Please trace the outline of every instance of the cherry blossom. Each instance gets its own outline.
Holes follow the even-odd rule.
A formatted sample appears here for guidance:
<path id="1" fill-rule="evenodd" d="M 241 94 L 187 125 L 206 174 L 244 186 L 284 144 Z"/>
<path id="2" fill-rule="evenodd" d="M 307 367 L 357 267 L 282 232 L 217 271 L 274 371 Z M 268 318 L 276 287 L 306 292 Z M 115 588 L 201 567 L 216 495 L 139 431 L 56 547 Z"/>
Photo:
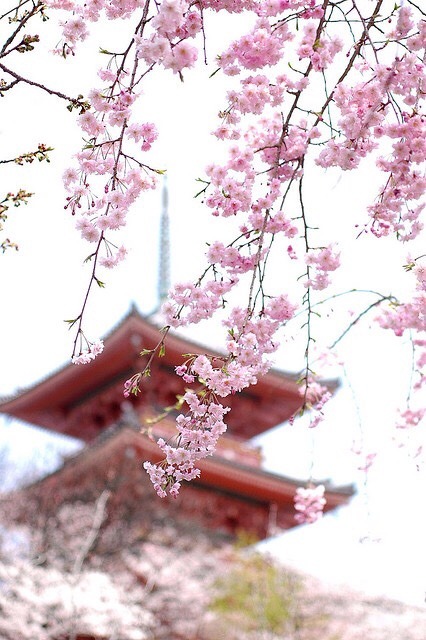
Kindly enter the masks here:
<path id="1" fill-rule="evenodd" d="M 296 512 L 295 517 L 296 521 L 301 524 L 312 523 L 316 521 L 322 517 L 324 507 L 326 503 L 324 496 L 325 489 L 324 485 L 319 485 L 315 487 L 308 487 L 306 488 L 300 487 L 296 490 L 295 499 L 295 508 Z"/>

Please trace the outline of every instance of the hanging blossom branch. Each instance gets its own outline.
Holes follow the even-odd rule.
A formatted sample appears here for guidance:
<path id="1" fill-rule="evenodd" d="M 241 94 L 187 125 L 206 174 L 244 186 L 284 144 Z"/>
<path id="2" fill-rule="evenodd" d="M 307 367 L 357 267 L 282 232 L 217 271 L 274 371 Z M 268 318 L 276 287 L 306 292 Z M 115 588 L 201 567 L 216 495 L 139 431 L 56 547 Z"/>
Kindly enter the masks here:
<path id="1" fill-rule="evenodd" d="M 10 90 L 20 84 L 24 84 L 65 100 L 68 104 L 69 111 L 76 108 L 82 111 L 89 106 L 82 96 L 74 98 L 34 80 L 17 73 L 11 66 L 7 66 L 3 61 L 8 57 L 12 58 L 34 51 L 36 45 L 40 40 L 38 35 L 22 34 L 34 21 L 37 16 L 43 21 L 48 20 L 45 12 L 46 4 L 41 1 L 25 0 L 18 3 L 0 16 L 0 22 L 7 19 L 10 27 L 10 33 L 6 38 L 0 50 L 0 69 L 6 76 L 0 78 L 0 97 L 4 97 Z M 12 164 L 23 165 L 32 163 L 36 160 L 50 162 L 49 153 L 54 149 L 43 143 L 39 143 L 36 150 L 28 151 L 9 159 L 0 159 L 0 165 Z M 23 203 L 27 204 L 30 197 L 35 194 L 28 192 L 24 189 L 19 189 L 16 194 L 10 191 L 0 203 L 0 231 L 3 231 L 3 224 L 7 218 L 7 212 L 11 203 L 16 207 Z M 0 247 L 3 254 L 8 248 L 18 249 L 18 245 L 7 237 L 1 240 Z"/>
<path id="2" fill-rule="evenodd" d="M 372 48 L 371 32 L 383 3 L 379 1 L 369 19 L 361 21 L 363 29 L 332 91 L 319 109 L 303 110 L 315 116 L 311 131 L 303 119 L 290 126 L 292 117 L 299 109 L 299 100 L 307 88 L 310 72 L 325 71 L 342 48 L 340 39 L 325 34 L 327 3 L 315 11 L 320 20 L 316 30 L 310 22 L 304 30 L 298 52 L 301 59 L 307 57 L 309 62 L 301 80 L 294 82 L 279 75 L 279 81 L 286 84 L 287 92 L 296 94 L 282 127 L 278 146 L 269 137 L 277 133 L 278 114 L 269 119 L 264 116 L 266 104 L 275 104 L 278 83 L 264 77 L 248 77 L 241 81 L 242 93 L 230 92 L 231 105 L 222 113 L 223 123 L 215 134 L 222 139 L 250 141 L 250 149 L 232 147 L 228 166 L 208 168 L 207 190 L 213 186 L 213 192 L 204 200 L 214 214 L 227 217 L 249 210 L 250 226 L 262 235 L 266 229 L 273 234 L 282 232 L 289 237 L 296 235 L 293 222 L 283 217 L 283 208 L 290 189 L 286 190 L 277 213 L 271 213 L 272 205 L 281 193 L 283 182 L 299 181 L 300 206 L 307 265 L 304 302 L 308 309 L 306 361 L 302 403 L 316 410 L 310 426 L 316 426 L 322 418 L 322 408 L 331 395 L 327 389 L 313 381 L 309 363 L 309 348 L 312 341 L 310 321 L 312 310 L 310 299 L 312 290 L 322 290 L 329 285 L 329 273 L 339 267 L 339 257 L 332 245 L 316 248 L 311 247 L 308 238 L 308 226 L 302 194 L 303 159 L 314 140 L 321 139 L 320 125 L 333 102 L 340 109 L 342 116 L 338 123 L 344 141 L 340 143 L 331 138 L 316 160 L 320 166 L 338 166 L 345 171 L 355 168 L 363 158 L 375 148 L 371 135 L 385 131 L 377 128 L 389 112 L 394 96 L 390 97 L 392 91 L 417 108 L 422 85 L 418 75 L 419 67 L 416 55 L 409 54 L 395 60 L 391 68 L 382 73 L 383 64 L 377 68 L 378 51 L 373 48 L 374 75 L 368 82 L 362 81 L 352 91 L 342 90 L 349 73 L 357 72 L 355 63 L 361 58 L 361 71 L 365 71 L 366 42 Z M 212 282 L 206 284 L 203 296 L 188 285 L 172 292 L 172 300 L 163 307 L 168 321 L 173 327 L 196 321 L 213 313 L 220 305 L 220 297 L 237 283 L 241 271 L 250 270 L 256 275 L 258 264 L 216 242 L 209 249 L 207 258 L 227 271 L 220 282 L 216 297 L 211 295 Z M 284 21 L 273 29 L 264 21 L 260 21 L 250 38 L 244 37 L 219 59 L 222 68 L 231 75 L 239 72 L 237 65 L 252 69 L 259 65 L 259 31 L 268 43 L 268 49 L 263 52 L 263 64 L 272 65 L 274 55 L 288 35 Z M 263 199 L 259 198 L 253 202 L 253 186 L 256 175 L 262 175 L 265 169 L 254 171 L 252 161 L 259 153 L 265 160 L 276 145 L 279 150 L 279 171 L 275 170 L 270 181 L 271 192 Z M 161 467 L 146 465 L 160 496 L 170 487 L 177 491 L 175 465 L 168 447 L 162 443 L 167 458 Z M 239 328 L 235 311 L 230 313 L 230 321 L 225 323 L 233 337 L 237 336 L 237 344 L 245 339 L 248 331 L 243 321 L 248 317 L 239 310 Z M 243 136 L 237 127 L 241 114 L 262 114 L 262 142 L 253 124 Z M 212 372 L 198 371 L 197 365 L 177 371 L 206 383 L 212 393 L 219 390 L 212 382 Z M 415 189 L 411 189 L 398 200 L 402 203 L 420 198 L 419 187 L 424 183 L 415 170 L 413 174 Z M 382 225 L 375 214 L 370 229 L 377 236 L 386 235 L 393 229 Z M 406 33 L 407 13 L 401 10 L 397 22 L 397 33 Z M 193 459 L 207 454 L 197 443 L 189 467 L 190 473 L 194 472 Z M 184 306 L 188 316 L 183 321 L 181 313 L 173 315 L 173 301 Z M 192 428 L 200 426 L 197 417 L 198 405 L 194 409 L 189 403 Z M 320 509 L 324 500 L 313 489 L 312 504 Z M 410 68 L 407 82 L 401 91 L 401 68 Z M 386 131 L 394 131 L 407 122 L 406 116 Z M 241 355 L 238 349 L 229 355 L 234 366 Z M 263 244 L 254 233 L 253 240 L 244 247 Z M 416 235 L 417 228 L 411 224 L 411 234 L 400 238 L 406 240 Z M 254 342 L 257 364 L 261 359 L 261 350 Z M 261 308 L 259 317 L 263 325 L 268 312 Z M 235 391 L 225 367 L 227 388 Z M 414 165 L 419 162 L 419 156 L 411 154 L 409 159 Z M 244 225 L 239 229 L 250 236 L 249 227 Z M 408 224 L 421 212 L 417 207 L 416 216 L 406 217 Z M 187 435 L 186 452 L 193 447 Z M 331 121 L 326 124 L 331 132 L 336 130 Z M 312 509 L 306 507 L 307 519 L 312 517 Z M 252 297 L 254 279 L 250 284 L 249 301 Z M 243 179 L 237 181 L 234 175 L 243 172 Z M 418 124 L 417 109 L 411 117 Z M 291 317 L 291 313 L 280 318 L 281 322 Z M 249 48 L 256 41 L 256 53 Z M 276 218 L 281 225 L 273 229 Z M 213 431 L 209 424 L 208 436 Z M 251 321 L 250 331 L 255 335 Z M 416 145 L 421 143 L 416 135 Z M 310 491 L 305 498 L 310 501 Z M 256 381 L 257 369 L 252 382 Z M 263 288 L 263 277 L 259 287 Z"/>
<path id="3" fill-rule="evenodd" d="M 150 355 L 143 370 L 125 381 L 124 386 L 124 397 L 128 398 L 132 394 L 137 395 L 141 392 L 140 385 L 141 379 L 144 377 L 149 377 L 151 374 L 151 367 L 152 363 L 156 357 L 164 357 L 165 353 L 165 344 L 167 335 L 170 330 L 170 326 L 166 326 L 161 330 L 162 336 L 156 346 L 152 350 L 145 349 L 139 354 L 142 356 Z"/>
<path id="4" fill-rule="evenodd" d="M 26 54 L 34 51 L 36 44 L 40 42 L 39 34 L 22 34 L 23 29 L 26 29 L 36 16 L 44 22 L 48 19 L 46 12 L 46 3 L 41 1 L 33 1 L 29 2 L 19 2 L 16 6 L 1 16 L 0 21 L 8 17 L 10 26 L 12 27 L 10 35 L 6 39 L 0 50 L 0 69 L 10 79 L 0 78 L 0 97 L 19 84 L 24 84 L 37 89 L 66 101 L 69 110 L 76 109 L 83 111 L 87 109 L 89 105 L 82 95 L 74 98 L 43 83 L 27 77 L 18 72 L 10 66 L 6 65 L 2 60 L 9 56 L 13 59 L 13 54 Z"/>
<path id="5" fill-rule="evenodd" d="M 332 343 L 329 348 L 332 350 L 351 330 L 361 319 L 365 316 L 372 310 L 381 305 L 386 301 L 390 302 L 392 304 L 396 305 L 397 301 L 395 297 L 391 295 L 387 296 L 380 296 L 379 299 L 373 302 L 369 305 L 352 320 L 346 328 Z"/>
<path id="6" fill-rule="evenodd" d="M 413 367 L 411 385 L 407 398 L 405 410 L 400 410 L 396 424 L 397 430 L 411 430 L 415 427 L 419 435 L 415 453 L 415 458 L 422 453 L 424 440 L 420 427 L 425 425 L 426 411 L 421 395 L 424 391 L 426 376 L 426 341 L 425 337 L 426 325 L 426 272 L 425 255 L 413 258 L 409 255 L 405 269 L 414 279 L 414 294 L 408 302 L 400 302 L 392 300 L 390 305 L 378 316 L 377 321 L 382 328 L 392 330 L 397 337 L 402 337 L 408 333 L 411 338 Z"/>
<path id="7" fill-rule="evenodd" d="M 340 266 L 340 254 L 331 246 L 316 249 L 310 246 L 309 235 L 311 229 L 307 221 L 306 212 L 304 202 L 303 175 L 299 181 L 298 193 L 300 208 L 300 217 L 303 226 L 302 233 L 304 240 L 306 260 L 305 286 L 306 290 L 302 301 L 306 309 L 307 317 L 305 324 L 307 334 L 305 352 L 305 366 L 304 371 L 299 380 L 304 389 L 303 396 L 303 402 L 300 412 L 301 416 L 307 408 L 311 410 L 315 408 L 310 421 L 310 427 L 317 426 L 323 418 L 323 406 L 332 397 L 327 388 L 315 382 L 315 376 L 310 364 L 311 345 L 315 342 L 311 327 L 312 314 L 316 314 L 311 303 L 312 290 L 322 290 L 329 286 L 330 282 L 329 274 Z M 325 76 L 325 70 L 342 46 L 342 42 L 338 39 L 330 42 L 330 49 L 325 58 L 320 56 L 322 30 L 326 21 L 326 12 L 329 2 L 324 2 L 323 7 L 323 15 L 319 22 L 314 38 L 312 38 L 312 29 L 307 29 L 298 52 L 309 53 L 309 63 L 303 77 L 308 78 L 311 70 L 321 71 Z M 376 5 L 373 14 L 366 25 L 355 4 L 354 6 L 364 26 L 363 34 L 355 44 L 354 50 L 346 67 L 336 83 L 333 90 L 328 92 L 325 84 L 326 99 L 316 116 L 313 126 L 315 129 L 323 120 L 323 116 L 332 101 L 336 88 L 345 80 L 369 35 L 369 31 L 374 24 L 383 1 L 379 0 Z M 299 90 L 296 94 L 292 107 L 287 118 L 288 123 L 303 91 Z M 302 497 L 306 498 L 309 502 L 311 493 L 307 490 L 299 495 L 297 499 L 303 502 Z M 331 121 L 331 114 L 329 110 L 329 128 L 331 132 L 336 131 Z M 311 269 L 316 268 L 316 277 L 311 278 Z M 317 504 L 317 497 L 314 488 L 313 499 L 313 504 Z M 327 21 L 331 22 L 333 6 Z M 352 36 L 353 32 L 349 19 L 347 20 Z M 296 508 L 304 512 L 301 506 L 296 502 Z"/>
<path id="8" fill-rule="evenodd" d="M 241 273 L 252 271 L 248 289 L 248 304 L 245 312 L 241 309 L 233 310 L 226 325 L 232 340 L 228 342 L 228 357 L 216 368 L 203 356 L 195 357 L 189 368 L 187 364 L 177 370 L 180 375 L 190 376 L 188 381 L 197 379 L 206 385 L 208 392 L 201 392 L 208 401 L 198 405 L 189 391 L 184 396 L 190 409 L 189 414 L 178 417 L 191 425 L 191 431 L 178 438 L 177 446 L 172 448 L 164 442 L 159 443 L 166 456 L 163 465 L 145 465 L 159 494 L 164 496 L 168 488 L 174 496 L 180 487 L 180 481 L 198 475 L 199 469 L 195 467 L 195 461 L 211 453 L 218 437 L 224 430 L 224 407 L 216 401 L 217 396 L 225 396 L 256 382 L 258 376 L 267 371 L 270 365 L 264 356 L 277 348 L 272 339 L 278 327 L 293 315 L 294 309 L 286 296 L 278 296 L 266 305 L 263 290 L 265 270 L 259 268 L 260 263 L 267 260 L 269 252 L 264 250 L 265 233 L 273 235 L 282 229 L 288 237 L 293 237 L 297 230 L 282 214 L 282 204 L 276 221 L 271 215 L 271 209 L 275 201 L 282 198 L 281 185 L 301 177 L 301 153 L 306 143 L 306 137 L 301 138 L 294 129 L 294 140 L 288 135 L 289 123 L 299 97 L 297 92 L 284 125 L 276 119 L 271 128 L 265 127 L 262 131 L 251 128 L 253 138 L 250 142 L 254 152 L 249 147 L 244 150 L 233 147 L 228 165 L 222 168 L 212 167 L 208 169 L 211 184 L 219 188 L 208 198 L 207 205 L 215 208 L 214 214 L 228 217 L 246 208 L 246 202 L 240 200 L 248 185 L 254 187 L 256 176 L 266 173 L 264 167 L 252 170 L 256 152 L 267 167 L 271 189 L 253 210 L 250 222 L 256 233 L 250 234 L 247 226 L 239 228 L 250 240 L 244 246 L 244 251 L 249 250 L 250 256 L 244 256 L 236 249 L 216 243 L 208 249 L 208 259 L 218 268 L 225 268 L 228 272 L 226 280 L 222 277 L 221 286 L 225 281 L 227 289 L 234 287 Z M 240 139 L 238 129 L 224 128 L 238 122 L 237 112 L 257 112 L 258 107 L 239 109 L 238 95 L 232 93 L 233 103 L 222 114 L 225 125 L 217 132 L 221 138 Z M 206 311 L 205 301 L 198 296 L 194 303 L 194 290 L 187 285 L 185 293 L 191 302 L 190 321 L 199 320 L 200 308 Z M 197 419 L 199 415 L 209 414 L 210 404 L 218 415 L 217 424 Z M 182 324 L 182 317 L 176 313 L 167 319 L 172 324 Z M 261 307 L 258 317 L 254 317 L 257 299 L 256 289 L 260 293 Z M 218 305 L 218 297 L 212 306 L 210 296 L 208 314 Z M 241 181 L 231 176 L 233 172 L 244 174 Z M 287 31 L 282 29 L 278 43 L 286 38 Z M 201 447 L 200 442 L 202 436 L 208 443 L 208 447 Z M 173 312 L 173 304 L 165 305 L 165 311 Z M 174 295 L 174 300 L 181 305 L 184 301 Z M 199 436 L 194 441 L 192 436 L 195 430 Z M 313 67 L 310 62 L 305 78 Z M 217 295 L 223 296 L 223 285 Z M 272 134 L 264 139 L 266 130 Z M 208 283 L 210 295 L 212 283 Z M 266 87 L 264 78 L 261 86 Z M 278 133 L 278 141 L 273 139 Z"/>
<path id="9" fill-rule="evenodd" d="M 32 2 L 30 9 L 24 10 L 20 17 L 18 12 L 23 10 L 23 6 L 28 3 L 20 3 L 13 9 L 0 17 L 0 21 L 9 15 L 9 24 L 17 24 L 16 28 L 15 28 L 6 40 L 0 50 L 0 58 L 4 57 L 13 51 L 18 51 L 23 54 L 26 51 L 32 50 L 31 43 L 39 41 L 38 36 L 34 36 L 34 37 L 26 35 L 16 44 L 11 48 L 9 48 L 18 35 L 26 26 L 33 16 L 38 15 L 45 21 L 46 17 L 44 13 L 45 5 L 43 2 Z M 11 19 L 10 14 L 15 12 L 15 16 Z"/>
<path id="10" fill-rule="evenodd" d="M 88 25 L 104 12 L 108 19 L 135 18 L 135 27 L 123 53 L 109 54 L 109 64 L 98 73 L 105 86 L 90 93 L 91 109 L 80 113 L 79 122 L 87 141 L 77 157 L 77 169 L 69 168 L 64 177 L 69 194 L 66 209 L 74 215 L 83 238 L 93 244 L 91 276 L 80 314 L 71 322 L 77 330 L 72 360 L 77 363 L 90 361 L 101 348 L 100 343 L 87 340 L 83 331 L 83 316 L 93 283 L 103 286 L 97 268 L 116 266 L 126 251 L 109 240 L 110 233 L 123 227 L 130 207 L 144 190 L 155 188 L 156 171 L 138 154 L 148 152 L 157 135 L 155 123 L 131 120 L 140 87 L 148 73 L 171 70 L 180 78 L 196 63 L 198 34 L 205 56 L 206 24 L 208 12 L 251 12 L 257 18 L 253 28 L 218 57 L 218 72 L 235 79 L 214 135 L 229 147 L 226 163 L 208 165 L 200 196 L 214 217 L 225 217 L 239 225 L 232 243 L 210 242 L 207 253 L 209 267 L 194 283 L 176 284 L 163 308 L 167 326 L 164 335 L 149 356 L 161 355 L 168 330 L 205 320 L 228 305 L 225 300 L 232 291 L 244 292 L 248 304 L 230 309 L 224 323 L 227 334 L 225 356 L 194 355 L 186 358 L 176 371 L 188 384 L 202 385 L 182 396 L 186 410 L 177 417 L 177 443 L 158 442 L 166 457 L 161 465 L 145 465 L 159 495 L 176 495 L 182 482 L 198 475 L 197 461 L 213 452 L 218 437 L 224 432 L 226 411 L 219 399 L 255 383 L 271 367 L 270 357 L 278 347 L 277 332 L 295 313 L 298 306 L 286 287 L 278 293 L 269 273 L 272 248 L 287 245 L 283 255 L 300 265 L 300 283 L 304 288 L 301 303 L 307 313 L 305 367 L 301 380 L 301 405 L 314 408 L 313 427 L 319 422 L 329 392 L 317 382 L 311 369 L 310 350 L 315 338 L 314 318 L 317 292 L 330 287 L 330 274 L 339 269 L 339 248 L 334 238 L 325 238 L 306 197 L 310 161 L 323 168 L 356 169 L 364 158 L 376 153 L 378 168 L 385 173 L 384 184 L 361 224 L 364 233 L 380 238 L 395 234 L 404 243 L 417 237 L 422 229 L 420 200 L 426 185 L 419 167 L 425 156 L 425 118 L 421 111 L 425 88 L 424 55 L 426 32 L 424 20 L 416 20 L 411 6 L 396 7 L 388 0 L 361 5 L 353 0 L 317 4 L 312 0 L 243 0 L 222 0 L 145 2 L 49 0 L 50 6 L 64 11 L 63 42 L 56 52 L 64 57 L 77 54 L 78 42 L 88 37 Z M 380 324 L 400 335 L 405 330 L 424 331 L 424 288 L 411 302 L 400 305 L 381 316 Z M 138 392 L 142 372 L 126 383 L 125 393 Z M 323 497 L 315 495 L 313 501 L 319 513 Z M 344 28 L 351 46 L 345 50 Z"/>
<path id="11" fill-rule="evenodd" d="M 149 151 L 158 134 L 155 125 L 150 122 L 133 122 L 131 118 L 132 110 L 143 80 L 158 64 L 179 74 L 195 62 L 195 49 L 185 42 L 202 28 L 199 15 L 186 8 L 185 14 L 156 7 L 155 3 L 145 2 L 140 12 L 131 7 L 126 11 L 113 3 L 105 8 L 108 17 L 127 17 L 132 14 L 140 14 L 130 40 L 123 53 L 109 54 L 106 49 L 102 52 L 110 58 L 107 66 L 99 71 L 99 76 L 108 86 L 90 92 L 91 111 L 80 114 L 79 123 L 86 137 L 86 144 L 77 157 L 78 166 L 65 171 L 64 180 L 69 194 L 66 207 L 77 219 L 77 227 L 85 240 L 95 243 L 95 248 L 88 258 L 94 262 L 82 308 L 78 316 L 68 323 L 78 331 L 74 342 L 73 361 L 77 364 L 89 362 L 103 349 L 99 340 L 89 341 L 83 332 L 83 319 L 90 291 L 94 283 L 104 285 L 97 273 L 97 266 L 113 268 L 127 255 L 124 245 L 118 246 L 109 240 L 110 234 L 124 227 L 129 209 L 143 191 L 155 188 L 157 175 L 164 172 L 139 159 L 137 148 L 144 154 Z M 87 37 L 86 21 L 97 19 L 100 7 L 89 4 L 79 8 L 74 4 L 74 12 L 80 11 L 80 15 L 64 22 L 64 42 L 56 51 L 62 55 L 74 54 L 78 41 Z M 60 7 L 64 4 L 56 1 L 53 6 Z"/>

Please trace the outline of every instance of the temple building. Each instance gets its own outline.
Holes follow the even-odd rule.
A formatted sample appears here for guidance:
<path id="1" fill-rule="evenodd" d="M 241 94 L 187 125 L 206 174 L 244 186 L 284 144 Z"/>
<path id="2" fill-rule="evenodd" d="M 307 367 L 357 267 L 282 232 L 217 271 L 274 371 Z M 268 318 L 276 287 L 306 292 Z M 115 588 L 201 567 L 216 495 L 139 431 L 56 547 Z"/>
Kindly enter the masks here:
<path id="1" fill-rule="evenodd" d="M 232 537 L 243 531 L 261 540 L 274 531 L 294 527 L 294 494 L 300 482 L 262 470 L 262 451 L 250 444 L 250 439 L 285 421 L 300 408 L 302 400 L 293 376 L 272 370 L 255 385 L 223 400 L 232 409 L 227 416 L 228 432 L 220 439 L 216 454 L 200 462 L 201 477 L 189 483 L 184 483 L 178 498 L 158 498 L 142 466 L 144 461 L 159 462 L 163 456 L 155 441 L 160 437 L 167 440 L 176 434 L 174 420 L 178 411 L 164 412 L 165 408 L 175 406 L 177 397 L 184 392 L 184 383 L 174 370 L 183 353 L 202 353 L 204 349 L 176 335 L 169 334 L 164 357 L 153 359 L 151 376 L 142 379 L 140 395 L 123 398 L 123 382 L 143 367 L 142 349 L 152 349 L 159 341 L 159 327 L 133 307 L 105 339 L 105 351 L 84 367 L 69 364 L 28 389 L 0 402 L 1 412 L 51 431 L 80 439 L 86 445 L 78 454 L 68 458 L 60 469 L 26 489 L 27 496 L 36 495 L 37 512 L 46 508 L 50 511 L 65 502 L 94 499 L 107 487 L 114 497 L 116 515 L 125 510 L 144 527 L 150 527 L 150 522 L 173 519 Z M 331 488 L 326 488 L 326 511 L 347 502 L 352 492 L 350 488 Z"/>

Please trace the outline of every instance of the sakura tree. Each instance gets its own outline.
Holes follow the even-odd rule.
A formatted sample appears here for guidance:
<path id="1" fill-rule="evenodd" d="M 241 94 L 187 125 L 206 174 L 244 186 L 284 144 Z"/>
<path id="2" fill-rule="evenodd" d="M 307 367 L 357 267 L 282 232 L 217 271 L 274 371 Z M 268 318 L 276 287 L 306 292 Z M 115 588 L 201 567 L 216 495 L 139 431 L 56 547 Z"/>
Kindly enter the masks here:
<path id="1" fill-rule="evenodd" d="M 3 640 L 55 640 L 59 638 L 121 640 L 219 640 L 223 638 L 247 640 L 278 640 L 284 637 L 289 640 L 358 640 L 366 636 L 375 640 L 386 640 L 397 626 L 408 640 L 421 640 L 425 622 L 425 610 L 382 599 L 365 598 L 347 589 L 325 586 L 285 568 L 267 556 L 246 547 L 235 548 L 213 533 L 164 521 L 144 531 L 115 516 L 111 504 L 112 494 L 105 490 L 93 501 L 73 501 L 70 495 L 54 516 L 41 508 L 28 493 L 17 494 L 1 503 L 2 516 L 17 508 L 17 501 L 30 512 L 38 507 L 38 526 L 30 519 L 20 528 L 21 546 L 0 546 L 0 633 Z M 105 539 L 112 541 L 112 532 L 127 541 L 120 548 L 105 545 Z M 9 537 L 13 523 L 9 516 Z M 42 515 L 48 516 L 43 524 Z"/>
<path id="2" fill-rule="evenodd" d="M 19 548 L 0 549 L 0 573 L 2 586 L 0 590 L 0 633 L 2 638 L 30 639 L 89 638 L 151 640 L 169 637 L 194 637 L 202 621 L 209 598 L 209 585 L 223 568 L 222 551 L 201 531 L 196 538 L 165 522 L 160 528 L 152 525 L 151 530 L 143 535 L 122 518 L 116 519 L 111 508 L 111 492 L 103 491 L 94 502 L 68 500 L 54 514 L 45 510 L 33 496 L 15 496 L 15 502 L 26 502 L 29 512 L 38 507 L 38 521 L 30 520 L 20 527 L 21 539 L 26 542 Z M 118 549 L 104 541 L 115 535 L 127 541 Z M 5 539 L 10 538 L 14 526 L 9 518 L 9 532 Z M 2 515 L 10 511 L 6 500 L 2 507 Z"/>
<path id="3" fill-rule="evenodd" d="M 0 514 L 8 529 L 0 543 L 0 635 L 4 640 L 92 638 L 134 640 L 157 640 L 172 638 L 179 640 L 216 640 L 237 630 L 233 616 L 239 620 L 237 631 L 242 638 L 253 638 L 253 629 L 269 629 L 271 639 L 280 637 L 281 627 L 285 627 L 288 637 L 316 640 L 318 629 L 326 631 L 316 612 L 305 605 L 302 581 L 268 559 L 246 547 L 235 547 L 224 534 L 179 521 L 166 514 L 152 513 L 149 523 L 143 521 L 146 504 L 131 497 L 132 509 L 127 519 L 116 507 L 120 492 L 107 481 L 101 491 L 75 495 L 65 490 L 59 505 L 56 495 L 37 483 L 7 496 L 0 502 Z M 227 597 L 229 588 L 237 580 L 243 585 L 233 600 Z M 255 592 L 256 607 L 246 606 L 250 589 Z M 271 588 L 278 586 L 278 590 L 271 596 Z M 226 611 L 219 610 L 226 599 Z"/>
<path id="4" fill-rule="evenodd" d="M 420 401 L 425 367 L 425 254 L 420 247 L 425 179 L 422 171 L 425 154 L 424 61 L 426 25 L 422 8 L 410 0 L 395 3 L 390 0 L 323 0 L 111 0 L 14 0 L 2 9 L 1 20 L 9 26 L 0 55 L 2 96 L 24 85 L 65 101 L 81 129 L 83 143 L 64 173 L 65 215 L 72 215 L 83 240 L 90 243 L 87 284 L 78 313 L 68 322 L 74 334 L 72 361 L 77 365 L 90 363 L 103 349 L 102 341 L 86 335 L 84 320 L 94 286 L 104 287 L 104 271 L 118 265 L 127 255 L 119 235 L 136 203 L 157 186 L 165 166 L 154 166 L 149 157 L 159 135 L 155 121 L 144 117 L 144 86 L 151 92 L 166 79 L 179 82 L 196 72 L 223 78 L 223 105 L 215 122 L 205 122 L 217 140 L 218 156 L 225 160 L 207 165 L 194 193 L 216 221 L 212 222 L 204 266 L 191 280 L 175 284 L 162 310 L 165 325 L 157 345 L 142 354 L 146 359 L 140 371 L 124 383 L 124 395 L 138 394 L 141 377 L 149 375 L 152 359 L 165 353 L 168 332 L 218 316 L 224 327 L 223 355 L 185 354 L 175 372 L 189 387 L 178 403 L 177 436 L 175 443 L 159 441 L 165 459 L 160 465 L 145 464 L 158 495 L 177 494 L 183 481 L 199 476 L 198 461 L 211 453 L 226 428 L 226 411 L 220 399 L 252 385 L 269 369 L 279 345 L 278 333 L 304 333 L 303 366 L 299 376 L 302 411 L 310 408 L 312 428 L 321 422 L 330 391 L 318 381 L 315 347 L 323 330 L 319 313 L 329 301 L 338 297 L 352 315 L 332 346 L 372 310 L 379 325 L 399 337 L 410 335 L 413 353 L 410 392 L 397 420 L 397 427 L 420 432 L 426 410 Z M 352 283 L 333 289 L 344 257 L 339 246 L 339 235 L 352 233 L 355 260 L 363 261 L 363 237 L 382 243 L 392 237 L 406 245 L 407 297 L 399 300 L 391 291 L 368 291 L 369 303 L 360 311 L 349 294 Z M 105 42 L 93 65 L 93 86 L 87 95 L 63 92 L 32 79 L 21 61 L 33 58 L 40 43 L 35 20 L 49 21 L 48 33 L 55 32 L 54 55 L 73 59 L 90 39 L 91 25 L 112 22 L 122 35 L 120 44 Z M 342 220 L 341 227 L 331 232 L 312 195 L 316 176 L 361 170 L 366 166 L 380 177 L 376 195 L 366 208 L 358 209 L 356 222 Z M 219 16 L 225 24 L 239 13 L 238 34 L 229 29 L 225 46 L 213 54 L 209 52 L 210 30 Z M 322 508 L 321 488 L 298 494 L 299 521 L 316 519 Z M 48 159 L 50 147 L 43 145 L 1 162 L 24 163 Z M 31 195 L 23 190 L 5 195 L 0 208 L 3 223 L 11 203 L 26 202 Z M 13 240 L 5 239 L 1 248 L 13 246 Z M 80 64 L 93 64 L 86 56 Z"/>

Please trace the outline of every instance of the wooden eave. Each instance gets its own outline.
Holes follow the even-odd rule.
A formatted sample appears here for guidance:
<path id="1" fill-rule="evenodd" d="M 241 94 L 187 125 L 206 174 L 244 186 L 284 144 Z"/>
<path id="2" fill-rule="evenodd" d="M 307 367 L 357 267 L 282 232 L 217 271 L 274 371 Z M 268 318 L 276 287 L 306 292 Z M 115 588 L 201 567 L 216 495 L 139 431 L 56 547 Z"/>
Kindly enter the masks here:
<path id="1" fill-rule="evenodd" d="M 295 490 L 300 486 L 304 486 L 303 482 L 279 475 L 213 455 L 200 461 L 198 465 L 201 471 L 201 477 L 191 482 L 193 485 L 221 491 L 248 500 L 284 507 L 293 508 Z M 119 448 L 125 449 L 131 447 L 136 451 L 139 458 L 158 464 L 163 458 L 162 453 L 154 440 L 137 432 L 134 428 L 120 425 L 112 427 L 80 452 L 68 459 L 61 468 L 39 481 L 35 485 L 49 484 L 59 477 L 61 486 L 74 486 L 76 472 L 79 476 L 92 471 L 95 462 L 99 463 L 101 459 L 109 460 L 114 459 L 114 452 Z M 352 485 L 343 487 L 326 487 L 326 511 L 347 503 L 354 492 Z M 182 489 L 184 492 L 186 483 L 184 481 Z"/>
<path id="2" fill-rule="evenodd" d="M 124 319 L 105 337 L 105 351 L 89 364 L 81 365 L 68 364 L 33 386 L 21 391 L 15 397 L 0 399 L 0 412 L 4 413 L 35 425 L 51 428 L 51 420 L 47 421 L 46 415 L 61 415 L 67 408 L 113 383 L 124 382 L 126 378 L 139 370 L 144 365 L 139 355 L 143 348 L 152 349 L 157 345 L 161 336 L 159 328 L 141 315 L 136 309 L 132 309 Z M 302 401 L 297 384 L 290 374 L 272 371 L 259 380 L 257 384 L 242 392 L 253 403 L 266 408 L 256 414 L 255 423 L 256 435 L 285 421 L 300 408 Z M 182 353 L 200 353 L 204 351 L 203 347 L 170 333 L 167 338 L 165 357 L 161 359 L 161 366 L 169 368 L 172 376 L 172 370 L 180 362 Z M 225 399 L 226 406 L 238 406 L 240 394 Z"/>

